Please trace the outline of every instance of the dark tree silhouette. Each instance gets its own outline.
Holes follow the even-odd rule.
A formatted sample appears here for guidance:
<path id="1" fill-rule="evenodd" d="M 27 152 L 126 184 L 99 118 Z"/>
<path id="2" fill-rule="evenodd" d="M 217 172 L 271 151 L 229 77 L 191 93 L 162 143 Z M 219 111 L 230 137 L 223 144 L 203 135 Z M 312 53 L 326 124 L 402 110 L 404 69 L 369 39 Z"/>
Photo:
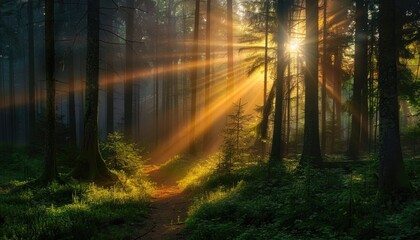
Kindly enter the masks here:
<path id="1" fill-rule="evenodd" d="M 277 73 L 275 89 L 276 98 L 275 100 L 274 123 L 273 134 L 272 147 L 270 155 L 270 160 L 280 160 L 284 152 L 282 144 L 282 129 L 283 121 L 282 123 L 283 107 L 283 88 L 284 74 L 287 63 L 286 64 L 285 44 L 287 40 L 288 32 L 287 24 L 288 18 L 288 14 L 290 6 L 290 0 L 282 0 L 277 2 L 276 8 L 278 33 L 277 40 Z"/>
<path id="2" fill-rule="evenodd" d="M 108 170 L 100 153 L 98 141 L 98 94 L 99 86 L 98 82 L 99 68 L 99 1 L 93 0 L 88 0 L 87 9 L 87 55 L 86 78 L 86 92 L 83 141 L 81 152 L 77 160 L 77 165 L 72 175 L 76 178 L 95 182 L 105 184 L 115 181 L 117 177 Z"/>
<path id="3" fill-rule="evenodd" d="M 383 192 L 394 194 L 403 191 L 407 191 L 410 187 L 408 177 L 404 169 L 400 142 L 399 119 L 399 112 L 397 88 L 397 51 L 395 30 L 396 24 L 396 20 L 395 1 L 379 0 L 379 7 L 379 86 L 379 132 L 379 187 Z"/>
<path id="4" fill-rule="evenodd" d="M 306 59 L 306 65 L 304 69 L 305 95 L 305 115 L 304 134 L 303 151 L 301 159 L 301 165 L 306 163 L 318 165 L 322 162 L 320 147 L 319 134 L 318 100 L 318 0 L 306 0 L 306 37 L 305 41 L 304 52 Z"/>
<path id="5" fill-rule="evenodd" d="M 350 139 L 348 153 L 352 158 L 358 158 L 359 152 L 366 141 L 362 142 L 362 132 L 367 132 L 367 121 L 365 125 L 361 124 L 367 120 L 367 114 L 362 114 L 362 102 L 365 103 L 361 98 L 366 98 L 366 105 L 367 103 L 367 77 L 368 71 L 367 67 L 368 53 L 368 31 L 367 27 L 368 13 L 368 7 L 365 0 L 356 0 L 355 37 L 355 57 L 353 93 L 351 110 L 352 118 Z"/>
<path id="6" fill-rule="evenodd" d="M 55 61 L 54 56 L 55 52 L 54 47 L 54 0 L 45 0 L 45 43 L 46 75 L 47 97 L 47 109 L 46 132 L 46 153 L 44 169 L 41 179 L 42 183 L 47 183 L 52 181 L 58 178 L 56 155 L 55 136 L 55 92 L 55 80 L 54 76 L 55 68 Z"/>

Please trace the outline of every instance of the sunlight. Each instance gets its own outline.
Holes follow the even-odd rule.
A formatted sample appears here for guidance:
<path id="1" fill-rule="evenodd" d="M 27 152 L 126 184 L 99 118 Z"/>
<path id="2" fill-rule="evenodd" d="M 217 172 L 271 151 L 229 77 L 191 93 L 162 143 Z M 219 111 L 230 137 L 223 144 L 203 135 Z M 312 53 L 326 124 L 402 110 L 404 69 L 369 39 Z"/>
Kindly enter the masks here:
<path id="1" fill-rule="evenodd" d="M 287 43 L 287 44 L 286 48 L 287 52 L 292 53 L 297 53 L 301 51 L 301 49 L 300 49 L 302 44 L 301 43 L 301 39 L 293 38 Z"/>

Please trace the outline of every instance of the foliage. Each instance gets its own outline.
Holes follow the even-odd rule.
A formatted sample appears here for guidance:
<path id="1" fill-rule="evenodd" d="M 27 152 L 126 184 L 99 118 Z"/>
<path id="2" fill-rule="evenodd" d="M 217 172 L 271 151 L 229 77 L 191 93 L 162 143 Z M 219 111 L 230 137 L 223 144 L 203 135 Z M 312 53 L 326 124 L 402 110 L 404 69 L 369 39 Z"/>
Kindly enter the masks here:
<path id="1" fill-rule="evenodd" d="M 192 239 L 413 239 L 420 234 L 418 210 L 420 205 L 418 199 L 413 199 L 401 204 L 390 203 L 386 204 L 381 203 L 378 198 L 375 174 L 376 168 L 356 167 L 347 171 L 335 169 L 316 169 L 308 167 L 298 170 L 291 167 L 288 161 L 285 165 L 271 166 L 270 170 L 265 164 L 252 166 L 232 171 L 229 178 L 219 175 L 215 175 L 203 183 L 193 205 L 190 210 L 190 215 L 187 221 L 187 235 Z M 412 178 L 414 185 L 418 187 L 418 178 Z"/>
<path id="2" fill-rule="evenodd" d="M 133 174 L 142 166 L 143 162 L 140 152 L 137 147 L 134 143 L 130 143 L 125 140 L 123 134 L 116 132 L 108 134 L 106 142 L 100 144 L 100 148 L 106 163 L 109 168 L 113 170 L 122 171 L 126 174 L 130 175 Z"/>
<path id="3" fill-rule="evenodd" d="M 59 239 L 63 238 L 80 239 L 89 239 L 93 238 L 104 239 L 122 238 L 130 236 L 133 223 L 146 216 L 148 203 L 148 195 L 143 192 L 133 193 L 133 191 L 127 192 L 123 188 L 119 187 L 108 189 L 100 188 L 94 185 L 81 184 L 76 182 L 71 182 L 64 185 L 55 183 L 43 189 L 17 188 L 25 182 L 14 182 L 14 188 L 2 188 L 0 195 L 0 215 L 4 222 L 0 224 L 0 239 Z M 112 237 L 108 234 L 112 231 Z"/>
<path id="4" fill-rule="evenodd" d="M 241 99 L 237 104 L 234 104 L 234 109 L 232 114 L 228 115 L 227 121 L 225 127 L 223 131 L 223 136 L 222 153 L 221 160 L 219 164 L 218 169 L 223 172 L 230 172 L 232 168 L 236 165 L 241 164 L 241 159 L 245 159 L 245 154 L 250 142 L 250 136 L 249 123 L 252 117 L 250 114 L 245 114 L 244 109 L 245 103 L 241 103 Z"/>

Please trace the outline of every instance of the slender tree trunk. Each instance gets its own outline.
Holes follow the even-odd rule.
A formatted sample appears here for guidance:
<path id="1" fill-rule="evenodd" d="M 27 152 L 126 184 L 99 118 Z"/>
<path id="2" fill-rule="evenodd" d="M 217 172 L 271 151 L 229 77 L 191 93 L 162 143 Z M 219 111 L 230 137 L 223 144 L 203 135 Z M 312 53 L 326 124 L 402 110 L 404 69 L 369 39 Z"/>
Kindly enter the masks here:
<path id="1" fill-rule="evenodd" d="M 361 149 L 366 143 L 361 140 L 362 132 L 364 132 L 363 136 L 365 137 L 367 132 L 367 125 L 363 125 L 367 119 L 367 113 L 364 112 L 367 110 L 367 103 L 361 99 L 367 100 L 367 48 L 368 44 L 367 25 L 367 5 L 364 0 L 358 0 L 356 3 L 356 22 L 355 29 L 356 27 L 355 40 L 355 62 L 354 79 L 352 103 L 352 117 L 351 132 L 348 153 L 352 158 L 357 158 Z M 362 112 L 362 107 L 363 109 L 363 115 Z"/>
<path id="2" fill-rule="evenodd" d="M 86 92 L 84 124 L 84 132 L 83 143 L 80 155 L 78 159 L 78 164 L 72 175 L 77 179 L 82 179 L 103 184 L 113 183 L 118 178 L 108 170 L 103 160 L 99 150 L 98 131 L 98 98 L 99 86 L 98 82 L 99 70 L 99 1 L 93 0 L 88 0 L 87 11 L 87 38 L 86 83 Z"/>
<path id="3" fill-rule="evenodd" d="M 14 60 L 15 62 L 14 55 L 14 51 L 11 47 L 9 53 L 9 108 L 10 114 L 9 112 L 10 126 L 10 130 L 11 134 L 10 138 L 10 142 L 12 145 L 14 144 L 16 139 L 15 134 L 17 134 L 16 127 L 16 118 L 15 97 L 15 81 Z"/>
<path id="4" fill-rule="evenodd" d="M 326 120 L 327 102 L 326 87 L 327 79 L 326 75 L 327 71 L 326 67 L 327 61 L 327 47 L 326 49 L 327 43 L 327 0 L 323 0 L 323 35 L 322 41 L 323 45 L 322 50 L 323 48 L 322 63 L 322 116 L 322 134 L 321 143 L 322 153 L 325 154 L 326 152 L 326 124 L 327 124 Z"/>
<path id="5" fill-rule="evenodd" d="M 286 66 L 285 45 L 287 38 L 287 27 L 289 8 L 288 1 L 282 0 L 278 1 L 276 10 L 277 18 L 278 30 L 279 32 L 277 38 L 277 62 L 276 69 L 277 67 L 276 88 L 276 96 L 274 116 L 274 123 L 273 134 L 272 147 L 270 155 L 270 160 L 272 161 L 281 160 L 283 156 L 284 152 L 284 148 L 282 138 L 282 129 L 283 121 L 282 117 L 283 113 L 283 98 L 284 76 Z"/>
<path id="6" fill-rule="evenodd" d="M 107 72 L 106 79 L 107 77 L 106 92 L 106 103 L 107 109 L 106 107 L 107 118 L 106 123 L 107 121 L 107 133 L 109 134 L 114 132 L 114 84 L 113 61 L 111 58 L 107 63 Z"/>
<path id="7" fill-rule="evenodd" d="M 28 125 L 28 137 L 29 143 L 32 143 L 33 133 L 35 130 L 36 113 L 35 106 L 35 68 L 34 49 L 34 45 L 33 12 L 33 0 L 29 0 L 27 8 L 28 20 L 28 54 L 29 82 L 28 86 L 29 90 L 29 94 Z"/>
<path id="8" fill-rule="evenodd" d="M 305 94 L 305 113 L 304 136 L 303 151 L 301 159 L 301 165 L 308 164 L 319 165 L 322 161 L 321 153 L 320 149 L 319 132 L 318 98 L 318 0 L 306 0 L 306 39 L 304 51 L 306 55 L 306 67 L 304 68 Z"/>
<path id="9" fill-rule="evenodd" d="M 205 108 L 207 113 L 210 105 L 210 94 L 211 70 L 211 53 L 210 55 L 211 47 L 211 0 L 207 0 L 206 19 L 206 55 L 205 76 Z"/>
<path id="10" fill-rule="evenodd" d="M 77 135 L 76 122 L 75 101 L 75 90 L 74 83 L 75 85 L 74 72 L 74 58 L 73 51 L 71 48 L 68 53 L 67 59 L 68 63 L 67 62 L 68 67 L 69 89 L 68 99 L 69 103 L 68 109 L 69 113 L 69 118 L 70 138 L 70 142 L 73 146 L 77 146 Z"/>
<path id="11" fill-rule="evenodd" d="M 334 93 L 336 94 L 335 103 L 335 139 L 334 137 L 335 142 L 341 142 L 342 138 L 342 126 L 341 121 L 342 103 L 341 101 L 342 97 L 342 52 L 339 46 L 338 45 L 335 51 L 334 64 Z"/>
<path id="12" fill-rule="evenodd" d="M 227 0 L 227 47 L 228 63 L 227 84 L 227 88 L 228 94 L 229 94 L 233 93 L 234 89 L 234 79 L 233 58 L 233 0 Z"/>
<path id="13" fill-rule="evenodd" d="M 193 46 L 192 54 L 193 54 L 192 60 L 193 66 L 191 70 L 190 76 L 191 86 L 191 109 L 190 132 L 190 137 L 191 141 L 190 146 L 190 152 L 194 154 L 196 151 L 196 144 L 195 127 L 196 123 L 197 91 L 197 75 L 198 53 L 198 36 L 199 30 L 200 8 L 200 0 L 196 0 L 195 9 L 194 33 Z"/>
<path id="14" fill-rule="evenodd" d="M 400 142 L 399 121 L 399 112 L 397 88 L 397 56 L 395 28 L 396 14 L 395 7 L 395 1 L 381 0 L 379 2 L 379 66 L 379 115 L 380 120 L 379 153 L 379 187 L 384 193 L 397 194 L 402 191 L 407 191 L 410 187 L 408 177 L 404 169 Z"/>
<path id="15" fill-rule="evenodd" d="M 54 0 L 45 0 L 45 43 L 46 75 L 47 97 L 47 111 L 46 134 L 46 155 L 43 176 L 42 174 L 41 181 L 47 183 L 52 181 L 58 178 L 57 165 L 56 159 L 55 132 L 56 127 L 55 126 L 55 107 L 55 79 L 54 75 L 55 71 L 55 61 L 54 54 L 55 56 L 54 43 Z"/>
<path id="16" fill-rule="evenodd" d="M 134 18 L 133 14 L 134 10 L 132 9 L 127 9 L 126 23 L 126 43 L 125 47 L 126 59 L 126 75 L 124 85 L 124 134 L 127 139 L 131 140 L 132 136 L 133 126 L 132 122 L 133 114 L 133 80 L 134 82 L 133 75 L 133 45 L 131 41 L 134 35 L 133 32 L 134 29 L 133 24 Z M 129 8 L 134 8 L 134 0 L 127 0 L 127 4 Z"/>

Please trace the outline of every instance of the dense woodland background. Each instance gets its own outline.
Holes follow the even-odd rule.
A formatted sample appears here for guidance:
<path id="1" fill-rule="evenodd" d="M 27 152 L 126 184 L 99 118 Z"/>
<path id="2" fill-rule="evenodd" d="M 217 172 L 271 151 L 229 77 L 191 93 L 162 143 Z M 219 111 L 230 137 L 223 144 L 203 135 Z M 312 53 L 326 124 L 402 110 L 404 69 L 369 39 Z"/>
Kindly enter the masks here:
<path id="1" fill-rule="evenodd" d="M 149 180 L 145 172 L 152 166 L 161 166 L 161 174 L 201 200 L 191 205 L 186 233 L 194 239 L 213 239 L 233 238 L 252 239 L 276 236 L 280 238 L 309 237 L 360 237 L 367 238 L 397 236 L 386 230 L 389 222 L 377 225 L 375 216 L 364 228 L 355 223 L 370 209 L 386 209 L 399 230 L 405 224 L 400 237 L 408 239 L 420 235 L 420 227 L 414 215 L 420 210 L 418 202 L 420 144 L 420 1 L 354 0 L 205 0 L 104 0 L 100 1 L 64 0 L 0 0 L 0 167 L 0 192 L 6 200 L 0 209 L 0 229 L 4 230 L 3 238 L 24 238 L 32 233 L 11 227 L 13 220 L 7 199 L 23 198 L 20 191 L 41 187 L 47 194 L 34 197 L 39 200 L 61 191 L 71 193 L 73 204 L 93 204 L 104 201 L 133 201 L 138 215 L 147 216 L 147 204 L 153 191 L 154 174 Z M 304 220 L 308 235 L 293 232 L 282 214 L 297 222 L 298 214 L 285 207 L 275 216 L 264 215 L 264 207 L 253 212 L 251 219 L 246 220 L 247 209 L 237 209 L 242 214 L 223 212 L 233 203 L 258 207 L 248 191 L 259 192 L 260 180 L 266 188 L 268 209 L 278 209 L 274 202 L 287 207 L 292 198 L 303 199 L 302 212 L 316 220 L 331 199 L 348 199 L 338 203 L 336 212 L 344 212 L 340 227 L 328 222 L 328 218 L 318 219 L 324 232 L 311 231 L 317 228 Z M 36 228 L 34 238 L 63 238 L 54 232 L 70 233 L 46 228 Z M 317 193 L 325 206 L 314 205 L 310 197 Z M 121 184 L 118 194 L 107 192 L 108 186 Z M 89 238 L 96 232 L 88 229 L 79 238 Z M 93 222 L 108 218 L 97 215 L 85 219 Z M 92 182 L 99 186 L 86 185 L 75 191 L 75 186 Z M 334 194 L 325 196 L 320 193 L 331 188 Z M 107 205 L 98 207 L 97 212 L 108 211 Z M 249 235 L 241 235 L 240 228 L 249 229 Z M 313 177 L 321 181 L 311 185 Z M 409 218 L 411 223 L 396 221 Z M 85 202 L 73 199 L 79 195 Z M 233 194 L 233 200 L 222 200 Z M 125 211 L 118 219 L 126 219 Z M 64 197 L 55 203 L 61 205 Z"/>

